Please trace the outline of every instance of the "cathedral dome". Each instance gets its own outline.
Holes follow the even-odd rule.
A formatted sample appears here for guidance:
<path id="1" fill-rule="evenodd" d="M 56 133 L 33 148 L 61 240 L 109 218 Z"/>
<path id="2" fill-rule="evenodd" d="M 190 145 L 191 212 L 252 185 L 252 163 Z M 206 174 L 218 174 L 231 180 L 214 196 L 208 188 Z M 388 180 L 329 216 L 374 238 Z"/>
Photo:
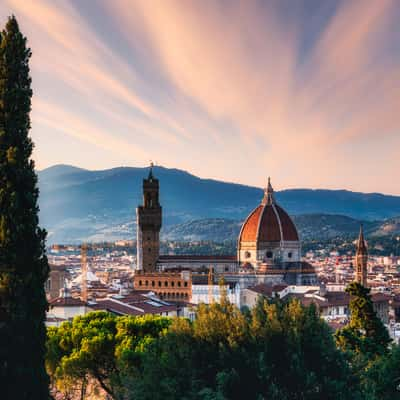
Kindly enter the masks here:
<path id="1" fill-rule="evenodd" d="M 239 237 L 239 243 L 244 242 L 274 242 L 295 241 L 299 241 L 299 236 L 296 228 L 293 222 L 285 210 L 275 203 L 273 190 L 269 181 L 268 186 L 261 204 L 253 210 L 243 224 Z"/>

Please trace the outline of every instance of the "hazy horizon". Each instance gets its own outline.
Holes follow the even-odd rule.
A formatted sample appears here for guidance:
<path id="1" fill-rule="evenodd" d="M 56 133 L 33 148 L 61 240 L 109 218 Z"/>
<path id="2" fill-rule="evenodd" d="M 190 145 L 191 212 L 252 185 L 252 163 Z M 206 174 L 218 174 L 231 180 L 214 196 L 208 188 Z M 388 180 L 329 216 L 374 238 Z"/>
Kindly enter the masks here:
<path id="1" fill-rule="evenodd" d="M 285 187 L 277 186 L 274 181 L 272 176 L 271 181 L 273 187 L 275 191 L 294 190 L 327 190 L 338 191 L 342 190 L 349 191 L 356 193 L 371 194 L 378 194 L 388 196 L 392 196 L 399 197 L 399 195 L 388 193 L 373 191 L 368 192 L 356 191 L 349 188 L 341 187 L 334 188 L 320 187 L 301 187 L 297 186 L 289 187 Z M 126 168 L 145 169 L 150 167 L 147 165 L 123 165 L 115 166 L 107 168 L 85 168 L 80 166 L 69 164 L 60 163 L 58 164 L 54 164 L 41 169 L 36 168 L 37 172 L 42 172 L 48 169 L 55 167 L 60 167 L 60 166 L 77 168 L 82 170 L 94 172 L 99 171 L 109 170 L 117 168 Z M 206 180 L 215 180 L 227 183 L 237 184 L 239 185 L 258 188 L 263 190 L 266 186 L 267 178 L 265 180 L 265 185 L 260 186 L 249 184 L 245 182 L 239 182 L 213 178 L 212 177 L 204 176 L 199 175 L 188 169 L 184 169 L 173 167 L 169 167 L 162 165 L 156 165 L 153 167 L 157 167 L 169 169 L 174 169 L 185 172 L 198 178 Z"/>

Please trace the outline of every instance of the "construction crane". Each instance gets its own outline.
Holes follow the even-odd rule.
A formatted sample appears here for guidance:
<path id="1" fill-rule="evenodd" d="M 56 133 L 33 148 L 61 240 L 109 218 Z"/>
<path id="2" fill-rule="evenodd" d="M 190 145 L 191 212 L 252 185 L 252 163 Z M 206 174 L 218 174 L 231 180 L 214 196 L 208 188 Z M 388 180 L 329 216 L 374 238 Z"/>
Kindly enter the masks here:
<path id="1" fill-rule="evenodd" d="M 213 279 L 214 281 L 213 272 L 213 266 L 211 265 L 209 266 L 208 279 L 208 303 L 210 304 L 214 301 L 213 290 Z"/>
<path id="2" fill-rule="evenodd" d="M 81 297 L 82 301 L 86 302 L 88 301 L 87 280 L 87 266 L 88 268 L 87 261 L 87 248 L 88 248 L 86 243 L 83 243 L 81 247 Z"/>

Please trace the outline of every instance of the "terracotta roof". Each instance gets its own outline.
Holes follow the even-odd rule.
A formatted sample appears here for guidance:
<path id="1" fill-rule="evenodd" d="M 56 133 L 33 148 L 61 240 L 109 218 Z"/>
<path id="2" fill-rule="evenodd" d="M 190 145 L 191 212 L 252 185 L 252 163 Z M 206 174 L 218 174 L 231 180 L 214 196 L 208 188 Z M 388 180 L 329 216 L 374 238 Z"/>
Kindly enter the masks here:
<path id="1" fill-rule="evenodd" d="M 390 295 L 383 293 L 378 292 L 380 293 L 373 293 L 371 296 L 371 298 L 374 303 L 377 302 L 387 302 L 392 298 Z"/>
<path id="2" fill-rule="evenodd" d="M 252 287 L 249 287 L 248 290 L 250 290 L 254 292 L 262 295 L 271 297 L 274 293 L 278 293 L 285 289 L 288 286 L 283 284 L 281 285 L 273 285 L 263 284 L 259 284 Z"/>
<path id="3" fill-rule="evenodd" d="M 143 312 L 127 305 L 119 303 L 117 303 L 109 299 L 105 299 L 103 300 L 99 300 L 97 303 L 90 306 L 93 310 L 102 310 L 121 315 L 143 315 Z"/>
<path id="4" fill-rule="evenodd" d="M 87 304 L 80 299 L 71 297 L 59 297 L 50 301 L 49 303 L 51 307 L 56 307 L 54 306 L 61 307 L 73 307 L 84 306 Z"/>
<path id="5" fill-rule="evenodd" d="M 347 292 L 337 291 L 327 291 L 325 296 L 324 297 L 328 300 L 326 305 L 329 306 L 344 306 L 349 305 L 350 300 L 350 296 Z"/>
<path id="6" fill-rule="evenodd" d="M 136 297 L 134 302 L 131 298 L 110 298 L 99 300 L 97 303 L 90 306 L 93 310 L 103 310 L 122 315 L 132 315 L 159 314 L 164 312 L 177 311 L 177 305 L 171 304 L 146 297 L 142 295 L 140 302 Z"/>
<path id="7" fill-rule="evenodd" d="M 246 220 L 242 227 L 241 233 L 240 236 L 240 240 L 248 242 L 255 241 L 257 237 L 257 233 L 259 221 L 263 209 L 263 205 L 259 205 L 256 209 L 253 210 Z"/>
<path id="8" fill-rule="evenodd" d="M 281 207 L 274 203 L 270 204 L 262 204 L 255 208 L 244 223 L 241 230 L 239 241 L 246 242 L 252 242 L 259 241 L 263 242 L 286 241 L 299 241 L 299 238 L 297 230 L 293 222 L 289 216 Z"/>

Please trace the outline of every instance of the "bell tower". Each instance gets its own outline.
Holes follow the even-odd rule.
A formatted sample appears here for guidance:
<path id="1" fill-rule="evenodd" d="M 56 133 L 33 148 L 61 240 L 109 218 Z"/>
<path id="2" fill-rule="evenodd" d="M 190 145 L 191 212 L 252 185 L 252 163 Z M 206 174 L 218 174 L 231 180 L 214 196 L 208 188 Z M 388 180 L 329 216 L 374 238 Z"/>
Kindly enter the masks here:
<path id="1" fill-rule="evenodd" d="M 365 287 L 367 287 L 367 269 L 368 253 L 366 243 L 364 237 L 363 228 L 361 224 L 359 236 L 357 243 L 357 246 L 355 259 L 356 281 Z"/>
<path id="2" fill-rule="evenodd" d="M 159 255 L 159 233 L 161 228 L 162 218 L 162 209 L 159 202 L 159 181 L 153 175 L 153 163 L 150 167 L 148 178 L 143 180 L 143 205 L 139 205 L 137 208 L 137 269 L 146 272 L 151 272 L 156 270 L 156 266 Z"/>

